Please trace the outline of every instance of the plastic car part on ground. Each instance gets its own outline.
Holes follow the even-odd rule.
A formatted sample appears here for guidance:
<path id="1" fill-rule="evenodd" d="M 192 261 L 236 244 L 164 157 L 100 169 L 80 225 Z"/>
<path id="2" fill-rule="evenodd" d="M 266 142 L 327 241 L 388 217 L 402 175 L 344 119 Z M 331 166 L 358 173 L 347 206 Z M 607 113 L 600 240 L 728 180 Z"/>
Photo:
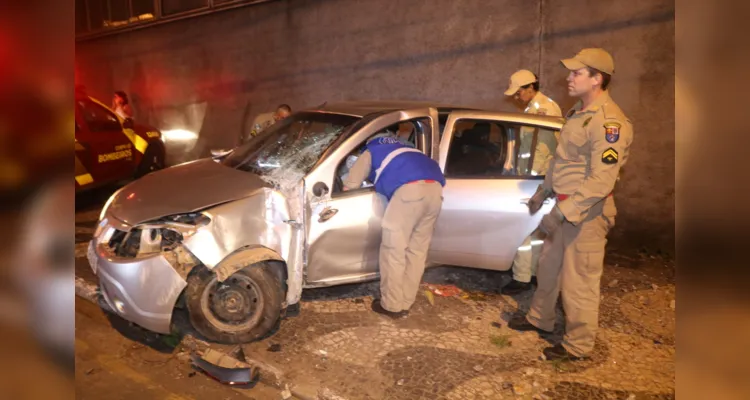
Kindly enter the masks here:
<path id="1" fill-rule="evenodd" d="M 237 351 L 233 351 L 232 354 L 238 354 L 242 360 L 233 357 L 218 351 L 210 349 L 205 350 L 202 355 L 195 353 L 191 354 L 191 358 L 192 364 L 212 378 L 222 383 L 234 386 L 252 385 L 259 380 L 259 375 L 258 368 L 247 363 L 244 359 L 244 353 L 240 346 Z"/>

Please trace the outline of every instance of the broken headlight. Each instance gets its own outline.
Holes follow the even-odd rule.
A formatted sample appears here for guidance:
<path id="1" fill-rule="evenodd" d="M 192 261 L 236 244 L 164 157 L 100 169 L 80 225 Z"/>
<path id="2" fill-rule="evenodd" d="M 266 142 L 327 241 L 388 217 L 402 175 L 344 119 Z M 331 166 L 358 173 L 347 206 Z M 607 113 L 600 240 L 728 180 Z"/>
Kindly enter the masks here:
<path id="1" fill-rule="evenodd" d="M 200 213 L 191 213 L 166 217 L 134 226 L 119 242 L 115 250 L 118 255 L 123 256 L 137 257 L 172 249 L 178 245 L 185 239 L 195 234 L 201 227 L 205 226 L 210 222 L 210 218 Z"/>

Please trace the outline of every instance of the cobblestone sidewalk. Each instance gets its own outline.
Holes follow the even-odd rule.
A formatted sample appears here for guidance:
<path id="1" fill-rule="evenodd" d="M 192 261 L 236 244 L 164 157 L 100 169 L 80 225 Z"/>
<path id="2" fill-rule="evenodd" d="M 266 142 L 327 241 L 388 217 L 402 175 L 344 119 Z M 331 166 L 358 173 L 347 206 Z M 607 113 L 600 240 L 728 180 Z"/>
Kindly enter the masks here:
<path id="1" fill-rule="evenodd" d="M 531 292 L 515 297 L 497 295 L 498 288 L 510 277 L 504 273 L 444 267 L 427 270 L 425 282 L 455 285 L 473 295 L 468 298 L 436 296 L 433 306 L 422 293 L 407 319 L 395 321 L 370 311 L 370 304 L 378 293 L 378 282 L 305 291 L 299 316 L 283 320 L 277 331 L 267 339 L 244 346 L 246 353 L 279 367 L 292 379 L 312 378 L 347 399 L 463 399 L 537 398 L 564 399 L 674 399 L 675 368 L 674 363 L 674 286 L 669 266 L 653 266 L 650 273 L 631 267 L 637 260 L 623 258 L 607 267 L 603 278 L 600 329 L 595 352 L 589 360 L 575 363 L 556 363 L 541 360 L 541 350 L 562 338 L 563 317 L 560 309 L 555 333 L 547 338 L 532 332 L 519 333 L 507 328 L 506 324 L 512 313 L 528 310 Z"/>

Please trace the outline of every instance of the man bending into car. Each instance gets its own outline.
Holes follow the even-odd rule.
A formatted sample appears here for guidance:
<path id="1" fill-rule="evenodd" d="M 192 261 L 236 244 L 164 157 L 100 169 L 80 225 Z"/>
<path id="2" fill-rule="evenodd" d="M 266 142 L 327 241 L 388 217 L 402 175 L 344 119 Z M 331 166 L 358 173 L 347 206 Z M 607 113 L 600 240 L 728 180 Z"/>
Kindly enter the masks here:
<path id="1" fill-rule="evenodd" d="M 382 238 L 379 257 L 381 299 L 373 302 L 372 311 L 394 318 L 405 317 L 415 300 L 425 267 L 427 252 L 432 238 L 434 225 L 442 206 L 442 191 L 446 181 L 438 164 L 418 150 L 406 146 L 391 132 L 375 136 L 367 142 L 366 149 L 353 165 L 344 183 L 344 190 L 358 189 L 366 178 L 375 185 L 376 192 L 386 197 L 388 202 L 382 222 Z"/>

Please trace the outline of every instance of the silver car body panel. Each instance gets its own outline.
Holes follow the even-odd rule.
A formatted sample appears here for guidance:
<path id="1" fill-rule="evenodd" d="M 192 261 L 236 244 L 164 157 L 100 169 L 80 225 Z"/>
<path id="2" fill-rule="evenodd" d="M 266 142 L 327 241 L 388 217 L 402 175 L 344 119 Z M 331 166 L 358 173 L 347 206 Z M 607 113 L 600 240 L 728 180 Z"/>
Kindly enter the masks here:
<path id="1" fill-rule="evenodd" d="M 128 231 L 139 225 L 162 217 L 199 211 L 210 218 L 210 223 L 199 227 L 182 241 L 182 246 L 208 268 L 215 268 L 230 255 L 246 246 L 263 246 L 274 251 L 287 262 L 287 305 L 298 303 L 303 287 L 331 286 L 377 279 L 381 220 L 388 202 L 371 188 L 333 193 L 339 164 L 369 137 L 387 127 L 402 121 L 428 118 L 429 124 L 422 126 L 418 147 L 445 168 L 453 127 L 457 120 L 465 118 L 526 124 L 560 130 L 563 120 L 559 118 L 521 114 L 474 111 L 467 108 L 447 106 L 409 102 L 351 102 L 320 106 L 315 112 L 350 114 L 363 117 L 375 112 L 382 113 L 328 149 L 307 176 L 284 170 L 282 175 L 261 177 L 204 159 L 156 172 L 127 185 L 113 196 L 92 242 L 89 256 L 101 283 L 106 300 L 114 310 L 123 309 L 122 316 L 148 329 L 168 334 L 172 310 L 180 293 L 186 285 L 186 271 L 170 264 L 171 258 L 158 254 L 134 258 L 115 257 L 108 248 L 107 242 L 115 230 Z M 547 204 L 534 216 L 530 216 L 522 200 L 531 196 L 541 181 L 537 179 L 448 179 L 445 190 L 443 210 L 437 222 L 428 260 L 430 265 L 447 264 L 500 270 L 508 269 L 517 248 L 553 205 Z M 318 181 L 324 183 L 330 190 L 318 198 L 312 191 Z M 437 113 L 450 113 L 441 136 Z"/>
<path id="2" fill-rule="evenodd" d="M 308 111 L 315 111 L 326 112 L 363 117 L 369 114 L 381 112 L 409 110 L 433 108 L 438 109 L 461 109 L 465 110 L 476 109 L 473 107 L 469 107 L 446 104 L 442 104 L 433 102 L 415 101 L 385 100 L 378 101 L 349 101 L 330 104 L 326 104 Z"/>
<path id="3" fill-rule="evenodd" d="M 541 210 L 530 216 L 526 203 L 542 182 L 543 175 L 533 179 L 509 177 L 483 179 L 446 177 L 446 185 L 443 192 L 444 202 L 436 224 L 428 256 L 429 261 L 443 264 L 497 270 L 509 270 L 516 253 L 524 240 L 537 228 L 543 215 L 549 212 L 553 206 L 550 201 L 546 201 Z M 445 126 L 440 146 L 439 162 L 441 169 L 445 172 L 446 161 L 457 121 L 465 119 L 502 122 L 536 126 L 556 130 L 560 129 L 562 122 L 560 118 L 550 117 L 529 116 L 525 114 L 516 114 L 473 111 L 455 111 L 450 114 Z M 531 244 L 538 246 L 541 242 Z"/>
<path id="4" fill-rule="evenodd" d="M 310 215 L 306 221 L 308 261 L 306 272 L 306 285 L 316 287 L 358 282 L 365 279 L 377 277 L 379 248 L 381 240 L 381 222 L 388 201 L 371 187 L 353 191 L 333 193 L 338 166 L 348 155 L 372 136 L 384 129 L 399 122 L 417 119 L 429 119 L 431 124 L 425 133 L 431 142 L 432 132 L 437 132 L 438 126 L 437 110 L 433 108 L 423 108 L 397 111 L 385 114 L 369 122 L 349 137 L 315 168 L 306 176 L 306 189 L 310 198 Z M 312 192 L 312 187 L 318 182 L 324 182 L 330 191 L 317 199 Z M 320 215 L 325 210 L 333 210 L 337 213 L 328 220 L 321 220 Z"/>
<path id="5" fill-rule="evenodd" d="M 203 210 L 202 213 L 210 218 L 210 224 L 198 229 L 196 233 L 183 241 L 183 245 L 207 267 L 211 270 L 230 254 L 237 250 L 247 246 L 260 245 L 273 250 L 286 260 L 289 258 L 292 232 L 292 227 L 284 221 L 289 221 L 289 212 L 286 200 L 278 191 L 266 188 L 262 188 L 245 198 Z M 252 175 L 246 172 L 242 173 Z"/>
<path id="6" fill-rule="evenodd" d="M 169 334 L 172 312 L 178 297 L 187 284 L 185 280 L 161 254 L 140 258 L 125 258 L 114 256 L 103 241 L 95 239 L 90 242 L 88 257 L 99 279 L 102 296 L 112 310 L 116 311 L 122 317 L 152 331 Z"/>
<path id="7" fill-rule="evenodd" d="M 258 189 L 271 186 L 256 175 L 221 165 L 209 159 L 201 159 L 151 173 L 124 186 L 113 199 L 107 211 L 123 222 L 131 226 L 166 216 L 196 211 L 253 195 Z"/>

